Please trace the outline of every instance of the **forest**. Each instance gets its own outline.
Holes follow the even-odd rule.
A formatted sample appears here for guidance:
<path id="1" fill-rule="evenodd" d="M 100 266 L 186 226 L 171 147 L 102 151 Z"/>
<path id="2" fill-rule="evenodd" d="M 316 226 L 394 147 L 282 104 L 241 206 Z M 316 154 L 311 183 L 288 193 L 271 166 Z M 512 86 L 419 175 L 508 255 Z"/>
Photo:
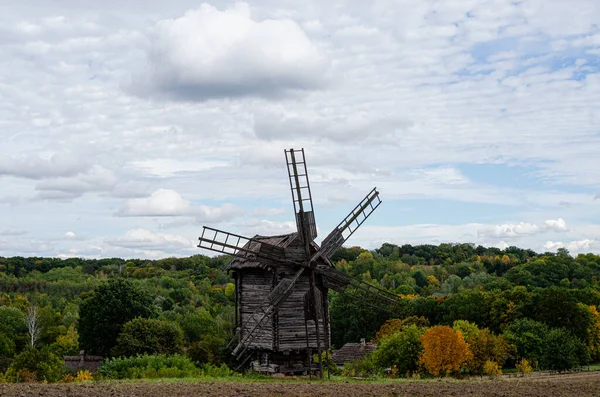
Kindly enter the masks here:
<path id="1" fill-rule="evenodd" d="M 396 245 L 386 243 L 373 251 L 357 247 L 341 248 L 331 257 L 336 269 L 396 294 L 399 303 L 379 302 L 362 291 L 348 289 L 343 294 L 330 291 L 331 333 L 333 350 L 364 338 L 378 344 L 379 348 L 361 361 L 347 365 L 341 372 L 329 364 L 330 371 L 344 375 L 427 376 L 496 374 L 509 367 L 524 372 L 539 369 L 561 372 L 600 362 L 600 256 L 593 254 L 572 255 L 565 249 L 543 253 L 512 247 L 501 249 L 470 244 Z M 0 381 L 62 381 L 76 378 L 63 370 L 62 356 L 76 355 L 81 351 L 106 358 L 97 376 L 107 378 L 134 378 L 236 375 L 230 368 L 236 367 L 226 347 L 233 331 L 235 286 L 224 268 L 230 257 L 196 255 L 191 257 L 145 260 L 20 257 L 0 258 Z"/>

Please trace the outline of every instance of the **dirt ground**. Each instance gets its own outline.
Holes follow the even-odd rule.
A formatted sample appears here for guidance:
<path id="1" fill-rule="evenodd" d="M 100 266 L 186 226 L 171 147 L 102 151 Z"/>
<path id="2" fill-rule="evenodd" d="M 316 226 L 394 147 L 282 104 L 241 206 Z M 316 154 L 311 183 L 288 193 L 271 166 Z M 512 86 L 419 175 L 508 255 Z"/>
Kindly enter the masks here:
<path id="1" fill-rule="evenodd" d="M 254 382 L 229 382 L 225 381 L 177 382 L 172 381 L 146 382 L 99 382 L 87 384 L 0 384 L 0 397 L 44 396 L 49 397 L 65 396 L 70 397 L 87 396 L 91 397 L 102 396 L 122 397 L 141 396 L 145 397 L 214 396 L 340 396 L 344 397 L 359 396 L 498 396 L 600 396 L 600 372 L 496 380 L 456 381 L 452 380 L 379 382 L 304 382 L 294 381 Z"/>

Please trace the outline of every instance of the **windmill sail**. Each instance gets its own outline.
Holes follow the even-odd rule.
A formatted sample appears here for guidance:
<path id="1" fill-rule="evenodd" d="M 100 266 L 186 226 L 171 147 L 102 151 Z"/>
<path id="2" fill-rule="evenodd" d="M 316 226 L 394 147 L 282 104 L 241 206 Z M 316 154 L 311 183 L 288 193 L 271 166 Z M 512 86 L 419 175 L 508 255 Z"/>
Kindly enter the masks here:
<path id="1" fill-rule="evenodd" d="M 320 251 L 316 255 L 328 257 L 344 243 L 356 230 L 375 210 L 381 203 L 381 199 L 379 197 L 379 192 L 374 188 L 340 223 L 322 242 Z"/>
<path id="2" fill-rule="evenodd" d="M 239 257 L 247 259 L 259 259 L 271 263 L 279 263 L 286 261 L 285 252 L 283 248 L 276 246 L 254 239 L 204 226 L 198 247 L 214 251 L 220 253 Z"/>
<path id="3" fill-rule="evenodd" d="M 298 233 L 304 239 L 312 240 L 317 237 L 317 231 L 313 208 L 313 204 L 306 164 L 304 149 L 298 150 L 291 149 L 285 151 L 287 167 L 297 226 Z"/>
<path id="4" fill-rule="evenodd" d="M 385 289 L 375 286 L 364 281 L 341 272 L 334 268 L 328 266 L 318 265 L 316 271 L 324 277 L 324 284 L 327 288 L 331 288 L 339 292 L 343 292 L 348 286 L 368 292 L 371 295 L 385 301 L 385 302 L 395 305 L 402 301 L 399 297 Z"/>

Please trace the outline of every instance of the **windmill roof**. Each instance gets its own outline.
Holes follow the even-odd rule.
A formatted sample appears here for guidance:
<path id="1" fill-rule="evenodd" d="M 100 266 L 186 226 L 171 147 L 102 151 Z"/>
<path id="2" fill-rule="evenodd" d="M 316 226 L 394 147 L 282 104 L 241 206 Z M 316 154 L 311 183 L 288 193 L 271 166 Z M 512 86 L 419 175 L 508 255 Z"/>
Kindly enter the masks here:
<path id="1" fill-rule="evenodd" d="M 344 363 L 348 363 L 356 361 L 371 353 L 377 349 L 377 344 L 367 343 L 363 344 L 359 343 L 346 343 L 343 347 L 335 351 L 332 355 L 332 361 L 338 365 L 343 365 Z"/>
<path id="2" fill-rule="evenodd" d="M 268 236 L 255 235 L 252 239 L 285 249 L 289 247 L 293 242 L 297 241 L 298 233 L 294 231 L 294 233 L 280 235 Z M 257 268 L 260 269 L 266 269 L 269 265 L 254 258 L 250 259 L 238 257 L 234 257 L 225 268 L 225 270 L 236 270 Z M 327 259 L 324 259 L 325 265 L 332 266 L 331 262 Z M 316 251 L 319 247 L 313 242 L 311 244 Z M 305 254 L 302 253 L 303 259 Z M 287 254 L 290 254 L 289 250 Z"/>

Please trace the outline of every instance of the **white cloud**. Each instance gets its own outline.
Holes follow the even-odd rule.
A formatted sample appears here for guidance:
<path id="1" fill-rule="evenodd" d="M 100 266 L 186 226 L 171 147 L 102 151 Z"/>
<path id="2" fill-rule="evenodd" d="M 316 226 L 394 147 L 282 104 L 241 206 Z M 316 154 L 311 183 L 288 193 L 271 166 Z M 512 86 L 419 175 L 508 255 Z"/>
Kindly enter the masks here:
<path id="1" fill-rule="evenodd" d="M 279 96 L 291 90 L 315 89 L 321 86 L 328 64 L 321 52 L 295 21 L 288 19 L 273 19 L 253 20 L 247 3 L 238 3 L 233 7 L 221 11 L 205 2 L 199 9 L 187 11 L 183 17 L 159 21 L 151 36 L 151 47 L 149 51 L 149 73 L 135 88 L 146 94 L 157 93 L 180 99 L 199 100 L 214 98 L 254 96 Z"/>
<path id="2" fill-rule="evenodd" d="M 182 236 L 170 234 L 157 233 L 141 228 L 128 230 L 123 236 L 112 238 L 108 238 L 105 240 L 108 244 L 119 247 L 152 250 L 162 250 L 169 251 L 185 249 L 189 249 L 195 246 L 194 242 Z"/>
<path id="3" fill-rule="evenodd" d="M 182 198 L 180 194 L 173 190 L 167 189 L 159 189 L 146 198 L 131 199 L 127 201 L 117 214 L 120 216 L 174 216 L 189 215 L 191 211 L 191 207 L 189 201 Z"/>
<path id="4" fill-rule="evenodd" d="M 254 132 L 259 139 L 268 140 L 280 140 L 311 137 L 319 140 L 326 139 L 336 142 L 352 142 L 365 141 L 376 144 L 389 144 L 397 140 L 411 127 L 413 122 L 409 119 L 393 115 L 384 115 L 363 111 L 354 112 L 346 114 L 328 114 L 322 110 L 317 110 L 309 112 L 297 113 L 290 112 L 283 108 L 272 107 L 256 113 L 254 117 Z"/>
<path id="5" fill-rule="evenodd" d="M 548 241 L 544 244 L 544 248 L 551 251 L 555 251 L 560 248 L 566 248 L 570 252 L 578 253 L 581 252 L 588 252 L 592 250 L 596 250 L 600 248 L 600 241 L 587 239 L 580 240 L 565 242 L 555 241 Z"/>
<path id="6" fill-rule="evenodd" d="M 234 225 L 235 227 L 241 229 L 242 233 L 250 237 L 254 235 L 277 235 L 293 233 L 297 231 L 296 223 L 291 221 L 277 222 L 266 220 L 253 220 Z"/>
<path id="7" fill-rule="evenodd" d="M 219 222 L 228 220 L 244 214 L 244 210 L 231 204 L 224 204 L 219 207 L 212 207 L 203 205 L 199 206 L 192 206 L 189 200 L 184 199 L 178 192 L 174 190 L 161 188 L 157 190 L 148 197 L 144 198 L 138 198 L 127 200 L 123 206 L 117 213 L 118 216 L 194 216 L 197 222 Z"/>
<path id="8" fill-rule="evenodd" d="M 507 224 L 497 225 L 490 228 L 478 230 L 478 236 L 484 238 L 488 237 L 501 238 L 515 238 L 526 235 L 534 235 L 539 233 L 541 229 L 537 225 L 525 222 L 521 222 L 517 224 Z"/>
<path id="9" fill-rule="evenodd" d="M 545 221 L 545 225 L 548 230 L 551 230 L 557 232 L 564 232 L 568 231 L 568 229 L 566 223 L 563 218 L 559 218 L 555 220 L 547 220 Z"/>
<path id="10" fill-rule="evenodd" d="M 67 177 L 86 172 L 89 167 L 82 159 L 72 155 L 62 153 L 53 155 L 48 158 L 43 158 L 37 155 L 31 154 L 20 155 L 15 157 L 7 155 L 0 156 L 0 176 L 5 175 L 10 175 L 18 177 L 33 179 L 41 179 L 51 177 Z"/>
<path id="11" fill-rule="evenodd" d="M 117 183 L 118 178 L 113 171 L 98 165 L 93 165 L 87 173 L 74 176 L 43 180 L 35 185 L 36 194 L 34 199 L 46 200 L 69 201 L 90 192 L 102 192 L 111 191 Z"/>
<path id="12" fill-rule="evenodd" d="M 483 228 L 477 231 L 480 238 L 489 238 L 512 239 L 518 238 L 526 236 L 531 236 L 550 231 L 557 232 L 564 232 L 568 231 L 567 224 L 563 218 L 559 218 L 555 220 L 547 220 L 541 225 L 534 224 L 526 222 L 520 222 L 517 224 L 510 223 Z"/>

